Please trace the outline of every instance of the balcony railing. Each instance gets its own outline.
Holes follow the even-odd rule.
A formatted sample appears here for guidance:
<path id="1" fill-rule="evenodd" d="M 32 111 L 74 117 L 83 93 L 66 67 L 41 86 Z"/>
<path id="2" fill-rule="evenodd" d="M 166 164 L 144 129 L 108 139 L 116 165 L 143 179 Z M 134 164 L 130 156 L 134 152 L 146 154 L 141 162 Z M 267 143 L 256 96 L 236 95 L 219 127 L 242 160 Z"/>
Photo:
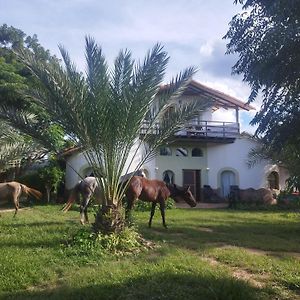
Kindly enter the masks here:
<path id="1" fill-rule="evenodd" d="M 192 122 L 186 125 L 183 129 L 178 131 L 175 135 L 179 137 L 184 137 L 201 138 L 205 137 L 214 138 L 234 138 L 240 133 L 239 123 L 232 122 L 210 121 L 199 121 L 195 122 Z M 159 134 L 160 130 L 159 125 L 157 123 L 151 131 L 152 134 Z M 150 126 L 145 122 L 143 127 L 141 130 L 141 134 L 145 134 Z"/>

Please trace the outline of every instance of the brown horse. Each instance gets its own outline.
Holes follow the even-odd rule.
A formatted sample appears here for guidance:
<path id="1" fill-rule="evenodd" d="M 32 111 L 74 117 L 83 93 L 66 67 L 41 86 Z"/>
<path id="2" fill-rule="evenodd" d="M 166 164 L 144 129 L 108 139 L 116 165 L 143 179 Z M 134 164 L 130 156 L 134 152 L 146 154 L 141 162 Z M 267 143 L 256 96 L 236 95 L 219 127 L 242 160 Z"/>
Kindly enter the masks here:
<path id="1" fill-rule="evenodd" d="M 23 194 L 30 195 L 36 198 L 37 199 L 41 199 L 42 195 L 42 193 L 37 190 L 30 188 L 25 185 L 18 182 L 12 182 L 0 183 L 0 201 L 3 202 L 13 200 L 15 207 L 15 212 L 14 217 L 17 213 L 19 208 L 19 200 L 21 195 Z"/>
<path id="2" fill-rule="evenodd" d="M 152 221 L 155 211 L 156 206 L 159 202 L 163 225 L 166 229 L 167 227 L 165 221 L 165 202 L 169 196 L 176 201 L 183 200 L 188 203 L 192 207 L 196 207 L 196 201 L 193 196 L 191 192 L 189 187 L 185 188 L 179 187 L 174 184 L 167 184 L 163 181 L 157 180 L 150 180 L 143 177 L 134 176 L 130 181 L 127 188 L 126 193 L 127 204 L 126 213 L 126 217 L 128 218 L 130 212 L 136 200 L 139 199 L 143 201 L 150 202 L 152 203 L 151 213 L 148 225 L 151 227 Z"/>

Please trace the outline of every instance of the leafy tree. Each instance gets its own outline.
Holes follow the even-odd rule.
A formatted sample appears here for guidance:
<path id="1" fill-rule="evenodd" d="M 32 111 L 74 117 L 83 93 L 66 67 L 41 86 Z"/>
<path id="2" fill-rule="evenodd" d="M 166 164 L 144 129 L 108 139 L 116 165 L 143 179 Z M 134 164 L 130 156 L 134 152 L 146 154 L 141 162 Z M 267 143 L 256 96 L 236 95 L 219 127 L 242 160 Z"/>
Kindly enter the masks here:
<path id="1" fill-rule="evenodd" d="M 5 24 L 0 27 L 0 105 L 2 113 L 0 118 L 7 121 L 6 123 L 0 122 L 0 133 L 4 137 L 0 142 L 1 160 L 2 170 L 6 168 L 12 161 L 19 160 L 28 162 L 38 158 L 43 154 L 52 150 L 62 149 L 64 142 L 64 134 L 59 126 L 52 123 L 47 114 L 42 107 L 34 103 L 27 95 L 28 89 L 32 88 L 39 84 L 35 77 L 29 71 L 26 66 L 18 61 L 14 51 L 19 48 L 25 48 L 31 51 L 40 59 L 46 62 L 54 61 L 58 61 L 55 56 L 51 56 L 49 51 L 44 49 L 39 43 L 36 34 L 32 37 L 28 36 L 22 31 L 11 26 Z M 43 138 L 36 138 L 34 141 L 30 138 L 33 126 L 38 126 Z M 22 123 L 28 124 L 25 136 L 23 128 L 17 125 Z M 16 110 L 23 110 L 22 117 L 16 115 Z M 11 118 L 15 118 L 14 123 L 14 128 L 9 128 L 8 124 L 12 125 Z M 45 144 L 45 135 L 51 141 Z M 13 139 L 8 136 L 13 132 Z M 18 120 L 23 117 L 22 121 Z M 43 146 L 40 142 L 43 141 Z"/>
<path id="2" fill-rule="evenodd" d="M 158 93 L 169 58 L 160 45 L 156 45 L 148 53 L 142 63 L 135 63 L 129 51 L 120 51 L 115 61 L 113 69 L 109 70 L 101 48 L 95 42 L 92 38 L 86 37 L 86 75 L 76 69 L 67 52 L 61 45 L 60 49 L 64 63 L 64 67 L 56 62 L 47 63 L 26 49 L 19 49 L 19 58 L 39 80 L 40 84 L 30 91 L 33 101 L 42 105 L 53 122 L 60 125 L 68 136 L 83 147 L 86 158 L 92 167 L 95 175 L 103 178 L 99 182 L 102 187 L 104 195 L 104 204 L 98 214 L 95 222 L 99 224 L 108 216 L 111 221 L 105 229 L 110 232 L 119 230 L 124 225 L 115 221 L 123 218 L 121 209 L 125 186 L 119 184 L 122 172 L 128 170 L 127 163 L 132 164 L 133 159 L 128 159 L 131 152 L 135 158 L 138 153 L 142 153 L 142 158 L 137 169 L 147 160 L 151 158 L 158 147 L 168 139 L 190 119 L 194 117 L 210 105 L 207 101 L 199 99 L 180 104 L 176 101 L 185 88 L 194 72 L 194 68 L 188 68 L 173 79 L 162 92 Z M 39 139 L 43 136 L 35 125 L 34 130 Z M 159 124 L 159 134 L 156 132 Z"/>
<path id="3" fill-rule="evenodd" d="M 225 37 L 230 40 L 227 46 L 227 53 L 238 53 L 238 61 L 233 67 L 233 74 L 243 74 L 243 80 L 251 86 L 251 94 L 249 98 L 249 103 L 262 96 L 262 105 L 260 110 L 252 120 L 251 124 L 258 124 L 257 135 L 262 137 L 264 147 L 263 156 L 267 153 L 275 160 L 279 158 L 288 166 L 292 175 L 300 176 L 300 168 L 295 168 L 295 165 L 299 166 L 300 156 L 300 115 L 300 86 L 299 82 L 300 76 L 300 2 L 296 0 L 235 0 L 243 5 L 244 12 L 236 15 L 232 20 L 228 31 Z"/>
<path id="4" fill-rule="evenodd" d="M 59 167 L 58 163 L 53 159 L 51 159 L 49 165 L 42 168 L 38 170 L 39 177 L 44 184 L 46 190 L 47 196 L 47 201 L 49 204 L 50 200 L 50 195 L 51 191 L 52 191 L 57 194 L 57 190 L 61 181 L 63 180 L 64 174 L 63 170 Z"/>

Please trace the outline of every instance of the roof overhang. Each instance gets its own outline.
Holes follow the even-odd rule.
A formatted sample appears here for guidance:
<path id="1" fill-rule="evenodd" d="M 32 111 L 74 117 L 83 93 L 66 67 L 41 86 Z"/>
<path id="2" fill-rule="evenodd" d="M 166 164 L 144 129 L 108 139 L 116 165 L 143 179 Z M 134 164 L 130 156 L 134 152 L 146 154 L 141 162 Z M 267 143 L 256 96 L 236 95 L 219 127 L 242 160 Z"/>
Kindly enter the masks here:
<path id="1" fill-rule="evenodd" d="M 252 106 L 236 98 L 206 86 L 192 79 L 183 93 L 183 95 L 190 96 L 198 96 L 202 98 L 207 98 L 207 100 L 213 101 L 214 110 L 215 109 L 217 109 L 221 107 L 227 109 L 242 109 L 247 111 L 254 110 L 256 109 Z M 162 90 L 168 86 L 169 85 L 165 85 L 161 87 L 161 91 Z"/>

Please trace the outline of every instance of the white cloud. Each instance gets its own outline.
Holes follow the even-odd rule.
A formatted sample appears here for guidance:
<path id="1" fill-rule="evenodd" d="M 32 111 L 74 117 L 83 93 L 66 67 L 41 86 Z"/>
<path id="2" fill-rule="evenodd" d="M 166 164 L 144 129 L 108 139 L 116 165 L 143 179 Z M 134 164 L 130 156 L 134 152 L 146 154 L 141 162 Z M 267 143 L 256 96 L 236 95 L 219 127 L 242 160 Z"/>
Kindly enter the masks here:
<path id="1" fill-rule="evenodd" d="M 111 65 L 120 48 L 127 48 L 131 49 L 135 58 L 143 58 L 147 50 L 157 42 L 161 42 L 171 57 L 166 77 L 169 78 L 188 66 L 192 65 L 198 67 L 199 71 L 194 79 L 246 102 L 250 92 L 248 87 L 237 77 L 231 77 L 230 69 L 234 62 L 234 56 L 224 56 L 226 42 L 222 38 L 228 30 L 228 23 L 235 14 L 241 10 L 241 6 L 232 4 L 233 0 L 191 0 L 187 1 L 175 0 L 171 2 L 158 0 L 149 1 L 145 0 L 110 1 L 84 0 L 62 0 L 58 2 L 49 0 L 33 0 L 29 1 L 15 0 L 1 2 L 0 18 L 3 22 L 20 29 L 30 35 L 36 33 L 42 45 L 57 55 L 58 51 L 57 44 L 63 44 L 70 53 L 72 58 L 80 68 L 84 71 L 84 36 L 88 34 L 94 36 L 102 47 L 110 65 Z M 233 115 L 229 112 L 222 112 L 223 121 L 232 120 Z M 241 113 L 241 119 L 248 119 Z M 253 103 L 254 106 L 259 107 L 259 103 Z"/>
<path id="2" fill-rule="evenodd" d="M 200 55 L 205 56 L 203 57 L 208 57 L 212 55 L 213 50 L 213 46 L 211 42 L 208 42 L 206 43 L 200 47 Z"/>

